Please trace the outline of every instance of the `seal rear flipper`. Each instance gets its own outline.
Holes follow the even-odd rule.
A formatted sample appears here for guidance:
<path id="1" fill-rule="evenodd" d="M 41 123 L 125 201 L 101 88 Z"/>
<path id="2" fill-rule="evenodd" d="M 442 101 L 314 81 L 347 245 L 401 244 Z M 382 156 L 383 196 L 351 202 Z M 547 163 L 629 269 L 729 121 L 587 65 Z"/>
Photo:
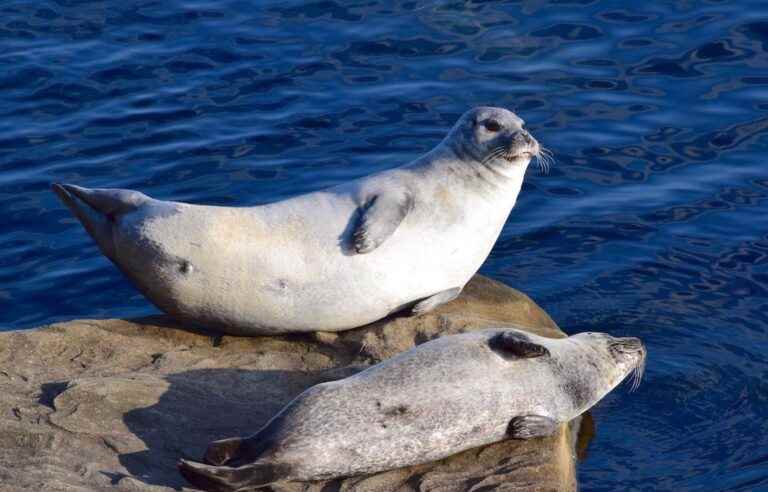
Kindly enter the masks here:
<path id="1" fill-rule="evenodd" d="M 119 189 L 91 189 L 69 184 L 64 184 L 54 183 L 52 186 L 53 190 L 59 195 L 66 204 L 69 200 L 62 195 L 68 195 L 68 199 L 76 199 L 86 204 L 97 212 L 107 217 L 124 214 L 134 210 L 140 206 L 150 198 L 138 191 Z"/>
<path id="2" fill-rule="evenodd" d="M 445 290 L 417 302 L 410 310 L 410 314 L 414 316 L 420 315 L 431 311 L 441 305 L 451 301 L 458 297 L 462 289 L 461 287 L 454 288 Z"/>
<path id="3" fill-rule="evenodd" d="M 276 467 L 269 464 L 255 463 L 235 468 L 231 467 L 206 465 L 182 459 L 176 464 L 182 476 L 191 484 L 206 491 L 219 492 L 227 492 L 244 490 L 267 485 L 276 481 Z"/>
<path id="4" fill-rule="evenodd" d="M 508 436 L 514 439 L 528 439 L 553 435 L 556 431 L 558 427 L 558 423 L 549 417 L 537 415 L 523 415 L 511 419 L 508 428 Z"/>
<path id="5" fill-rule="evenodd" d="M 234 458 L 240 455 L 245 439 L 238 437 L 213 441 L 206 450 L 203 460 L 206 464 L 219 466 L 225 464 Z"/>
<path id="6" fill-rule="evenodd" d="M 115 260 L 115 247 L 113 239 L 113 226 L 117 216 L 136 209 L 149 198 L 141 193 L 128 190 L 100 189 L 89 189 L 67 184 L 53 183 L 52 189 L 93 238 L 103 253 L 110 259 Z"/>
<path id="7" fill-rule="evenodd" d="M 524 334 L 516 331 L 506 331 L 495 336 L 491 341 L 491 347 L 504 352 L 504 353 L 521 358 L 532 358 L 546 356 L 550 355 L 549 350 L 542 345 L 532 342 L 530 338 Z"/>
<path id="8" fill-rule="evenodd" d="M 362 216 L 353 233 L 352 238 L 354 251 L 360 254 L 367 254 L 375 249 L 391 236 L 412 208 L 414 204 L 413 197 L 405 192 L 389 192 L 375 195 L 366 203 L 362 210 Z"/>
<path id="9" fill-rule="evenodd" d="M 105 256 L 114 260 L 115 256 L 115 249 L 112 237 L 112 224 L 105 215 L 99 212 L 74 194 L 76 187 L 54 183 L 51 188 L 70 211 L 81 223 L 88 233 L 95 241 Z"/>

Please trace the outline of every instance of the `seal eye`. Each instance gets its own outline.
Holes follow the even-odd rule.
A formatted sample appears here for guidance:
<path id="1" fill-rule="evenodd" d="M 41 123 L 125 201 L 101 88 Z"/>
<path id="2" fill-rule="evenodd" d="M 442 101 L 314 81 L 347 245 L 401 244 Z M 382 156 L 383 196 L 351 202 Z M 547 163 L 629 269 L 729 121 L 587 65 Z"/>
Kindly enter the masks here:
<path id="1" fill-rule="evenodd" d="M 498 121 L 491 119 L 487 120 L 486 119 L 483 123 L 486 130 L 490 132 L 496 132 L 500 131 L 501 127 L 500 123 Z"/>

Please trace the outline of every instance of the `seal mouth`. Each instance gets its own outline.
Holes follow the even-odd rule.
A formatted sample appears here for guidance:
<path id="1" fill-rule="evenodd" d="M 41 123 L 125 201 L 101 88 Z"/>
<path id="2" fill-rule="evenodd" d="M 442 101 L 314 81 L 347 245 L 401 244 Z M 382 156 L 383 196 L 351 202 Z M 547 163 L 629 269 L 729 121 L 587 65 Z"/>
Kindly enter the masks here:
<path id="1" fill-rule="evenodd" d="M 548 174 L 555 161 L 551 151 L 543 147 L 533 138 L 531 143 L 522 145 L 517 144 L 510 147 L 500 147 L 492 150 L 482 163 L 484 164 L 496 159 L 500 159 L 510 164 L 517 164 L 524 160 L 529 161 L 534 158 L 542 174 Z"/>
<path id="2" fill-rule="evenodd" d="M 505 160 L 510 161 L 514 161 L 516 160 L 525 158 L 526 159 L 530 159 L 534 157 L 534 153 L 531 151 L 522 151 L 524 152 L 516 153 L 511 153 L 508 155 L 504 156 Z"/>
<path id="3" fill-rule="evenodd" d="M 609 349 L 614 356 L 620 361 L 624 361 L 628 358 L 631 358 L 631 365 L 628 373 L 630 382 L 630 391 L 634 391 L 639 387 L 645 371 L 647 351 L 644 345 L 640 339 L 633 337 L 627 337 L 625 338 L 619 338 L 612 340 L 609 344 Z"/>

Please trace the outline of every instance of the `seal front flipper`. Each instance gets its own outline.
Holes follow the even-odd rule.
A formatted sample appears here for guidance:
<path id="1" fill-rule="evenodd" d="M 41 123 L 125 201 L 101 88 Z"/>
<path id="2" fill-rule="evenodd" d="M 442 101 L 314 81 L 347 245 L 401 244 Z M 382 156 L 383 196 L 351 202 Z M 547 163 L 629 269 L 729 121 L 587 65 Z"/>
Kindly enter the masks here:
<path id="1" fill-rule="evenodd" d="M 557 430 L 558 424 L 555 420 L 545 416 L 535 415 L 523 415 L 511 419 L 508 429 L 509 437 L 515 439 L 529 439 L 539 437 L 551 436 Z"/>
<path id="2" fill-rule="evenodd" d="M 546 356 L 550 355 L 549 350 L 542 345 L 532 342 L 530 338 L 523 333 L 515 331 L 506 331 L 495 336 L 490 342 L 491 347 L 505 354 L 521 358 L 532 358 Z"/>
<path id="3" fill-rule="evenodd" d="M 224 466 L 213 466 L 182 459 L 176 464 L 181 474 L 190 484 L 207 491 L 219 492 L 244 490 L 267 485 L 277 480 L 277 467 L 269 464 L 255 463 L 235 468 Z"/>
<path id="4" fill-rule="evenodd" d="M 428 312 L 443 304 L 444 304 L 453 300 L 459 295 L 462 289 L 459 287 L 456 288 L 448 289 L 421 300 L 414 305 L 410 310 L 410 314 L 414 316 L 423 314 Z"/>
<path id="5" fill-rule="evenodd" d="M 413 207 L 414 201 L 412 196 L 407 193 L 388 192 L 375 195 L 369 199 L 363 208 L 361 218 L 352 235 L 354 250 L 359 254 L 365 254 L 371 252 L 384 242 L 397 228 Z"/>

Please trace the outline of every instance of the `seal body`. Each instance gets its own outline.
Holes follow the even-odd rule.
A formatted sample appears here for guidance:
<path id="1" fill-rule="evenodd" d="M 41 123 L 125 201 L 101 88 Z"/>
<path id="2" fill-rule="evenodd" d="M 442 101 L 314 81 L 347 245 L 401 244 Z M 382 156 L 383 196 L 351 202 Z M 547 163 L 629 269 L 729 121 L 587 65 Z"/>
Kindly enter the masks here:
<path id="1" fill-rule="evenodd" d="M 455 297 L 487 257 L 518 195 L 528 163 L 539 151 L 538 143 L 522 128 L 523 122 L 511 112 L 496 108 L 477 108 L 464 115 L 440 145 L 416 162 L 328 189 L 261 206 L 235 208 L 197 205 L 156 200 L 130 190 L 88 189 L 70 185 L 54 185 L 54 189 L 95 239 L 102 250 L 150 301 L 169 314 L 235 334 L 248 335 L 318 330 L 334 331 L 358 327 L 409 307 L 417 315 Z"/>
<path id="2" fill-rule="evenodd" d="M 634 370 L 641 375 L 646 351 L 638 338 L 615 338 L 599 333 L 583 333 L 563 339 L 548 339 L 513 329 L 493 329 L 439 338 L 407 351 L 346 379 L 314 386 L 298 396 L 256 434 L 246 439 L 228 439 L 210 444 L 204 464 L 180 461 L 181 472 L 192 484 L 211 490 L 238 490 L 282 480 L 315 480 L 370 473 L 437 460 L 467 449 L 499 441 L 507 437 L 524 439 L 553 434 L 559 423 L 567 422 L 591 407 Z"/>

